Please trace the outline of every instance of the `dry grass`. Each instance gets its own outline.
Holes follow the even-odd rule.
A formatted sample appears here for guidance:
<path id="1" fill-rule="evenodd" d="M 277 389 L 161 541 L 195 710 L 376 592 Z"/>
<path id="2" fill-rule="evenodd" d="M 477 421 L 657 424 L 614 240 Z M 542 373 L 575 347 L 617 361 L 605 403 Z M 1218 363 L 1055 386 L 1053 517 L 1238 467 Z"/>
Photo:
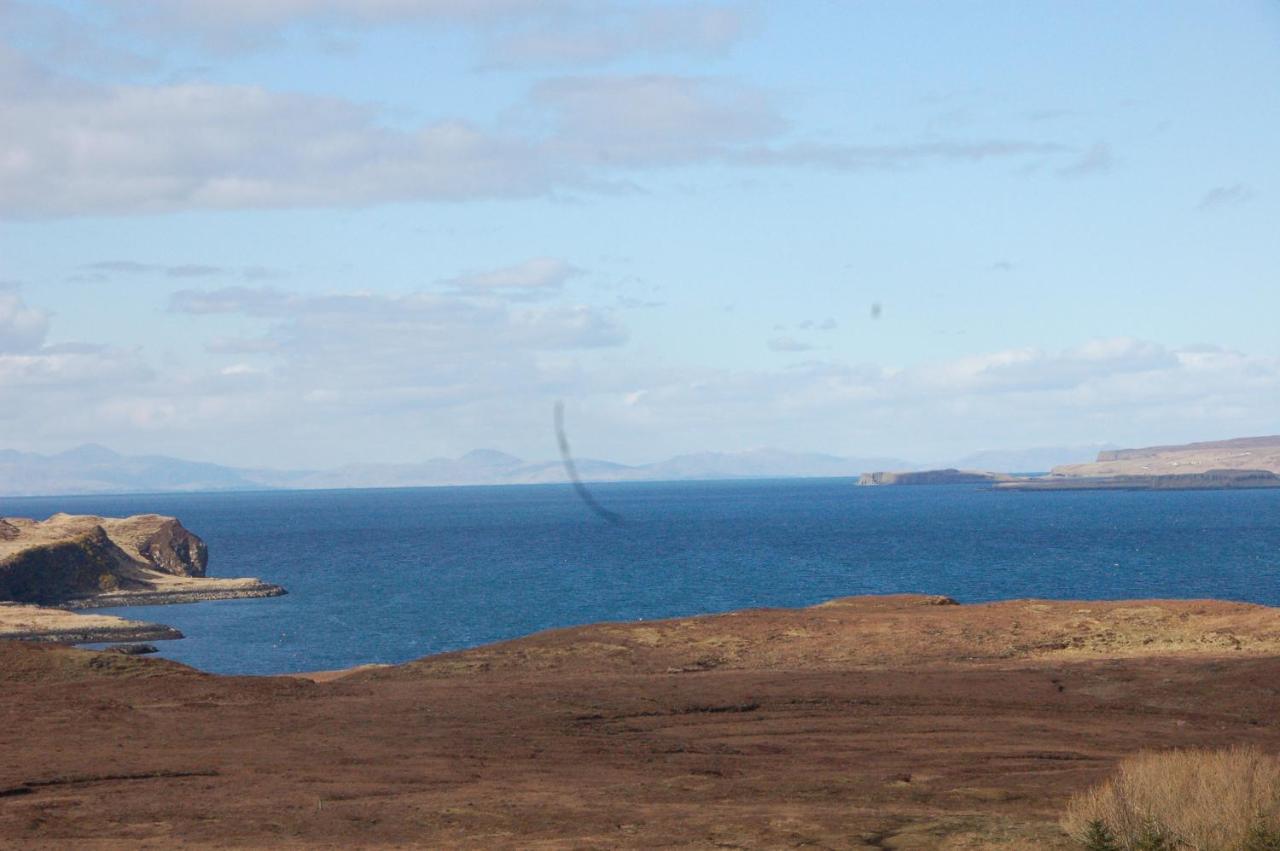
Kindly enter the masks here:
<path id="1" fill-rule="evenodd" d="M 1072 798 L 1061 824 L 1072 836 L 1082 841 L 1092 823 L 1105 825 L 1121 849 L 1136 849 L 1157 836 L 1164 841 L 1163 847 L 1193 849 L 1197 851 L 1238 851 L 1254 847 L 1262 833 L 1280 837 L 1280 759 L 1250 746 L 1220 750 L 1181 750 L 1141 753 L 1122 762 L 1112 778 Z"/>

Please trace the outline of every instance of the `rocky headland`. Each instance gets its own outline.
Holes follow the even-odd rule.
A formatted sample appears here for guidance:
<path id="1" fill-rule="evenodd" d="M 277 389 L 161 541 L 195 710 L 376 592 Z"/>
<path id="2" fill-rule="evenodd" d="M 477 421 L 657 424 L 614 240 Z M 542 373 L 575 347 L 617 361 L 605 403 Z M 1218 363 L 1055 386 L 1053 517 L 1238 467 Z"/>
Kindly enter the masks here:
<path id="1" fill-rule="evenodd" d="M 220 579 L 206 577 L 208 553 L 204 542 L 173 518 L 154 515 L 114 518 L 57 514 L 44 521 L 21 518 L 0 518 L 0 638 L 21 638 L 79 643 L 89 641 L 129 641 L 182 637 L 169 627 L 105 616 L 82 617 L 65 610 L 104 607 L 165 604 L 281 595 L 285 589 L 253 579 Z"/>
<path id="2" fill-rule="evenodd" d="M 1280 750 L 1280 609 L 1214 601 L 1018 601 L 962 606 L 944 597 L 846 598 L 806 609 L 767 609 L 649 622 L 601 624 L 560 630 L 402 665 L 306 678 L 217 677 L 157 659 L 0 641 L 0 846 L 261 847 L 640 848 L 1075 849 L 1057 822 L 1069 796 L 1110 773 L 1119 760 L 1142 749 L 1248 744 Z"/>

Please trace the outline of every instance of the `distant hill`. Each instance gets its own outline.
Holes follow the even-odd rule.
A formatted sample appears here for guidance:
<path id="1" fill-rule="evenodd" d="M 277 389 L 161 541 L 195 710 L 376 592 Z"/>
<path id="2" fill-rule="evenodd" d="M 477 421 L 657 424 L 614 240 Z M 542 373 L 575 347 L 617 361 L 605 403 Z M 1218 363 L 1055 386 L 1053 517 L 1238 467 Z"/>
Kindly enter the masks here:
<path id="1" fill-rule="evenodd" d="M 495 450 L 476 450 L 456 458 L 438 458 L 408 464 L 353 464 L 327 470 L 290 470 L 244 469 L 161 456 L 126 456 L 92 443 L 53 456 L 0 449 L 0 496 L 16 496 L 231 490 L 365 488 L 557 483 L 568 481 L 561 461 L 532 462 Z M 589 458 L 575 459 L 578 474 L 591 482 L 856 476 L 867 470 L 881 468 L 914 469 L 910 462 L 889 458 L 858 459 L 819 454 L 765 449 L 738 453 L 709 452 L 683 455 L 652 464 L 630 465 Z"/>
<path id="2" fill-rule="evenodd" d="M 529 461 L 497 450 L 478 449 L 456 458 L 435 458 L 413 463 L 352 464 L 324 470 L 282 470 L 239 468 L 158 455 L 128 456 L 93 443 L 53 455 L 0 450 L 0 496 L 20 496 L 193 491 L 368 488 L 560 483 L 568 481 L 560 460 Z M 1013 474 L 1051 470 L 1062 476 L 1149 475 L 1165 463 L 1168 472 L 1198 472 L 1213 469 L 1268 469 L 1280 473 L 1280 436 L 1118 451 L 1112 447 L 1044 447 L 1020 450 L 991 450 L 975 453 L 943 466 Z M 881 470 L 908 472 L 923 470 L 924 465 L 892 457 L 852 457 L 761 449 L 741 452 L 704 452 L 685 454 L 650 464 L 630 465 L 600 459 L 578 458 L 575 462 L 579 475 L 588 482 L 710 480 L 765 478 L 850 477 Z"/>
<path id="3" fill-rule="evenodd" d="M 1185 475 L 1231 470 L 1261 470 L 1280 474 L 1280 435 L 1175 445 L 1102 451 L 1093 463 L 1060 465 L 1052 469 L 1054 476 L 1083 477 Z"/>
<path id="4" fill-rule="evenodd" d="M 23 495 L 140 492 L 145 491 L 208 491 L 253 489 L 261 486 L 243 471 L 228 467 L 161 456 L 125 456 L 101 446 L 91 444 L 50 456 L 6 450 L 0 451 L 0 495 Z"/>

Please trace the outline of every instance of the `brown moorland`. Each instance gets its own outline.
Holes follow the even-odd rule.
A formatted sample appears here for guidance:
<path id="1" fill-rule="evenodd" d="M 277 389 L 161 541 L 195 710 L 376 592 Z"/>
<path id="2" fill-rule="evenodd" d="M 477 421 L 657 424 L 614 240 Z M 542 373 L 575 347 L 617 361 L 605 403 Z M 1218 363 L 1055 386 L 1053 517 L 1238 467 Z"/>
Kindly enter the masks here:
<path id="1" fill-rule="evenodd" d="M 402 665 L 320 676 L 257 678 L 211 676 L 170 662 L 22 643 L 0 643 L 0 843 L 8 847 L 320 847 L 609 848 L 616 847 L 1071 848 L 1057 823 L 1069 796 L 1106 776 L 1123 757 L 1143 749 L 1244 744 L 1280 751 L 1280 609 L 1203 601 L 1079 602 L 1022 601 L 959 606 L 937 597 L 850 598 L 803 610 L 756 610 L 716 616 L 566 629 Z"/>

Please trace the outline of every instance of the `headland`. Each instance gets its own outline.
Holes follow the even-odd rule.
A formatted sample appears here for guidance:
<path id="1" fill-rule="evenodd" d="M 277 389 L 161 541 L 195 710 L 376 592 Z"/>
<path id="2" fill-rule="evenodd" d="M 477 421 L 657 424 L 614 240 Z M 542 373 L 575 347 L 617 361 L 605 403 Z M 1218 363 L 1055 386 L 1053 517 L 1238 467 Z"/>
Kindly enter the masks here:
<path id="1" fill-rule="evenodd" d="M 80 617 L 66 610 L 91 608 L 165 604 L 275 596 L 285 593 L 283 588 L 253 579 L 227 579 L 206 577 L 208 554 L 206 544 L 172 517 L 148 515 L 120 518 L 57 514 L 44 521 L 21 518 L 0 518 L 0 637 L 77 643 L 100 641 L 130 641 L 182 637 L 178 631 L 168 627 L 106 616 Z"/>

